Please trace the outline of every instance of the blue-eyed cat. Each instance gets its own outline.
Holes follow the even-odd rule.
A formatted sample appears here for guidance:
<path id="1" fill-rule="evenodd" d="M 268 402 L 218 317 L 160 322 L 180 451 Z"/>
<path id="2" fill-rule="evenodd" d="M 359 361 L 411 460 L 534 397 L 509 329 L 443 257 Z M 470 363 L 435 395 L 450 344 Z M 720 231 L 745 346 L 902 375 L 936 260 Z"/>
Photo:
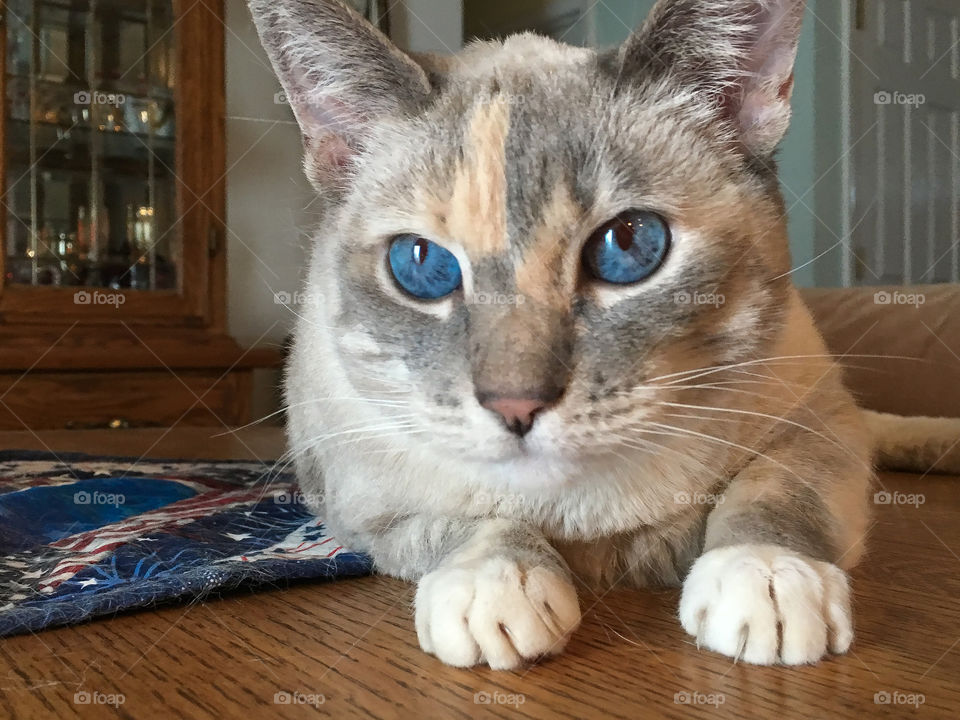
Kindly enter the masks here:
<path id="1" fill-rule="evenodd" d="M 772 156 L 789 125 L 793 67 L 804 8 L 804 0 L 662 0 L 624 46 L 611 53 L 575 48 L 531 34 L 472 44 L 456 57 L 409 56 L 335 0 L 250 0 L 256 24 L 303 131 L 308 176 L 326 205 L 312 248 L 308 285 L 324 302 L 303 308 L 286 380 L 290 441 L 301 485 L 326 499 L 320 510 L 342 542 L 372 555 L 378 571 L 417 582 L 415 626 L 423 649 L 452 665 L 506 668 L 560 652 L 581 619 L 576 586 L 683 584 L 679 621 L 701 646 L 751 662 L 801 664 L 846 651 L 853 637 L 847 569 L 861 556 L 867 527 L 873 440 L 791 281 L 785 214 Z"/>

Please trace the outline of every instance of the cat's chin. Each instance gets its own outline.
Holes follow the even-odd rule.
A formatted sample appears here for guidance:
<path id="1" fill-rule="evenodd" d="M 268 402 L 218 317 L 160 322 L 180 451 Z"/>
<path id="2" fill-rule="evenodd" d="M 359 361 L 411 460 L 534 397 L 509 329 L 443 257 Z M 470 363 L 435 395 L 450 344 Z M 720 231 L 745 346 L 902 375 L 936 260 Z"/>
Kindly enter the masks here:
<path id="1" fill-rule="evenodd" d="M 561 468 L 570 469 L 577 467 L 590 458 L 590 454 L 580 449 L 558 445 L 535 438 L 524 440 L 511 438 L 502 440 L 485 446 L 479 446 L 457 455 L 457 460 L 499 471 L 516 471 L 522 469 L 529 469 L 539 474 L 546 468 L 551 468 L 555 471 Z"/>

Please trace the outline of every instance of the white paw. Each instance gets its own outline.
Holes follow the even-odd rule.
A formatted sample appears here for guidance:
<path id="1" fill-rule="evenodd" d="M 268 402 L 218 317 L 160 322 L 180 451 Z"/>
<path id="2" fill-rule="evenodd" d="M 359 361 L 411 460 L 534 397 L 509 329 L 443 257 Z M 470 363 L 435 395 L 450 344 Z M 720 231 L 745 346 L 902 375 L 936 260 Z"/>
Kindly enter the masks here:
<path id="1" fill-rule="evenodd" d="M 514 669 L 528 661 L 560 653 L 580 621 L 580 610 L 575 588 L 569 580 L 555 570 L 541 566 L 526 569 L 508 558 L 492 557 L 437 570 L 421 578 L 416 595 L 416 626 L 421 647 L 449 665 L 467 667 L 485 662 L 494 670 Z"/>
<path id="2" fill-rule="evenodd" d="M 817 662 L 828 652 L 845 653 L 854 639 L 847 574 L 834 565 L 814 560 L 781 547 L 762 545 L 739 545 L 712 550 L 697 560 L 684 584 L 679 612 L 683 628 L 697 639 L 699 646 L 751 663 L 767 665 L 778 663 L 797 665 Z"/>

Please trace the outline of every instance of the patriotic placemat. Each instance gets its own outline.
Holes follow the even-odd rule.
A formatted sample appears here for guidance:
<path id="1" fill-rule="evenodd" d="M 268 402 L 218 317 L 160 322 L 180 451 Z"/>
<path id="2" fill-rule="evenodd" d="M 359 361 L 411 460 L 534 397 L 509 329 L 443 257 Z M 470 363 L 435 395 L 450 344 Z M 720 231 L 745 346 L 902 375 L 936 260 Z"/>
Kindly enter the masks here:
<path id="1" fill-rule="evenodd" d="M 0 636 L 30 632 L 129 609 L 147 607 L 175 600 L 189 600 L 242 585 L 272 584 L 285 580 L 358 576 L 370 572 L 369 559 L 343 548 L 309 509 L 291 476 L 258 463 L 153 461 L 14 451 L 0 453 Z"/>

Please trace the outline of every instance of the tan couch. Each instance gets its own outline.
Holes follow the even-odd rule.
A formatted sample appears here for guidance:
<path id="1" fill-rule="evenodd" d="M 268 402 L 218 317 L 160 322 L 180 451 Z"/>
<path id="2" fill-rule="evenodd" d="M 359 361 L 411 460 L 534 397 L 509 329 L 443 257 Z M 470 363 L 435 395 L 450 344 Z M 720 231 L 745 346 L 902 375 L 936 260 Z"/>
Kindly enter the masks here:
<path id="1" fill-rule="evenodd" d="M 839 356 L 844 367 L 847 384 L 865 408 L 894 414 L 942 417 L 960 417 L 960 286 L 940 285 L 905 288 L 870 288 L 803 290 L 803 297 L 812 310 L 832 352 Z"/>

